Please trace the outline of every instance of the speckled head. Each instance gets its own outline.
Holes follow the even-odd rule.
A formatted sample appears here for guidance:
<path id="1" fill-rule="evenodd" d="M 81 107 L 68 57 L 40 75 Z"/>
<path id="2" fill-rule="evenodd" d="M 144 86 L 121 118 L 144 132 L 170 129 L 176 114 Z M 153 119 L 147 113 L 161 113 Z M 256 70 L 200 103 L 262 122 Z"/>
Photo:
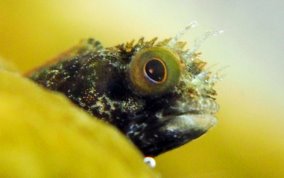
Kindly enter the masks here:
<path id="1" fill-rule="evenodd" d="M 216 93 L 213 86 L 217 80 L 216 75 L 211 75 L 209 71 L 204 70 L 205 63 L 200 58 L 200 54 L 189 50 L 183 50 L 185 43 L 179 42 L 169 45 L 172 39 L 168 39 L 149 47 L 143 47 L 133 54 L 130 64 L 128 66 L 129 87 L 133 93 L 140 97 L 145 104 L 142 111 L 137 113 L 133 116 L 128 128 L 125 129 L 125 132 L 142 151 L 146 155 L 154 156 L 163 152 L 179 146 L 202 135 L 217 122 L 214 116 L 218 109 L 218 106 L 215 101 L 214 96 Z"/>
<path id="2" fill-rule="evenodd" d="M 200 58 L 200 54 L 194 50 L 184 49 L 186 42 L 181 42 L 175 37 L 157 42 L 156 38 L 147 42 L 142 38 L 136 43 L 132 42 L 108 48 L 103 48 L 99 42 L 91 39 L 84 41 L 77 47 L 65 54 L 58 57 L 58 61 L 43 67 L 29 74 L 30 78 L 43 86 L 63 93 L 76 104 L 98 118 L 114 125 L 119 129 L 147 156 L 154 156 L 184 144 L 202 135 L 217 122 L 214 116 L 218 109 L 218 106 L 215 101 L 214 97 L 216 93 L 213 87 L 218 77 L 204 69 L 205 63 Z"/>

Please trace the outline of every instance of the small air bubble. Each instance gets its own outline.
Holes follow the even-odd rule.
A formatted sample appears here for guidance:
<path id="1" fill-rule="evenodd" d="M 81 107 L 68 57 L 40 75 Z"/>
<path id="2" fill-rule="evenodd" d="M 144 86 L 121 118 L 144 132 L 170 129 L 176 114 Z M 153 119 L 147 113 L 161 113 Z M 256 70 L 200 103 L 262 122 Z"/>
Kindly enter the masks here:
<path id="1" fill-rule="evenodd" d="M 145 157 L 144 159 L 144 163 L 145 163 L 151 168 L 155 168 L 156 166 L 156 162 L 154 158 L 152 157 Z"/>

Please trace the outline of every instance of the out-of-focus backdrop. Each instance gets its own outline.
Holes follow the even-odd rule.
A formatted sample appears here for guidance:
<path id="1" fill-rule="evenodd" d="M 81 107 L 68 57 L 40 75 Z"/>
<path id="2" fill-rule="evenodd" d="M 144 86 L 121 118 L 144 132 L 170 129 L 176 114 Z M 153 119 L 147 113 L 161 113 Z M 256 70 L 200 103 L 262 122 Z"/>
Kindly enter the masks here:
<path id="1" fill-rule="evenodd" d="M 226 32 L 218 37 L 212 38 L 205 43 L 200 50 L 209 65 L 217 64 L 217 68 L 228 66 L 224 72 L 226 77 L 217 85 L 218 95 L 217 99 L 221 107 L 218 114 L 219 122 L 210 132 L 199 139 L 182 147 L 157 157 L 157 168 L 164 178 L 211 177 L 284 177 L 284 53 L 283 49 L 284 39 L 283 9 L 284 1 L 276 0 L 267 1 L 227 0 L 210 1 L 202 0 L 179 0 L 175 1 L 165 0 L 143 0 L 139 1 L 123 0 L 116 1 L 112 0 L 51 0 L 47 1 L 39 0 L 0 0 L 0 56 L 12 62 L 22 72 L 27 71 L 41 64 L 77 43 L 81 38 L 93 37 L 99 40 L 107 47 L 144 36 L 148 39 L 157 36 L 161 38 L 173 36 L 193 20 L 197 20 L 200 25 L 182 38 L 190 43 L 207 31 L 213 29 L 222 29 Z"/>

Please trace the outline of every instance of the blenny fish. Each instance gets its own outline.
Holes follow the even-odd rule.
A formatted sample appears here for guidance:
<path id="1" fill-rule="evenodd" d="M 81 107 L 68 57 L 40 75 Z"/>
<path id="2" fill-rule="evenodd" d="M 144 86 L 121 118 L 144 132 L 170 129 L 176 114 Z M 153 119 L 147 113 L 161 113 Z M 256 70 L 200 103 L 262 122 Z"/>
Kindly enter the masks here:
<path id="1" fill-rule="evenodd" d="M 189 49 L 185 49 L 186 42 L 178 40 L 184 31 L 174 37 L 158 41 L 157 38 L 148 41 L 141 38 L 136 42 L 132 41 L 112 47 L 104 48 L 100 42 L 91 38 L 83 41 L 72 49 L 60 55 L 47 64 L 32 71 L 27 74 L 30 79 L 49 89 L 63 93 L 74 103 L 95 117 L 115 126 L 130 139 L 145 156 L 155 156 L 180 146 L 202 135 L 217 122 L 214 115 L 219 110 L 215 100 L 216 92 L 213 87 L 218 80 L 218 76 L 204 68 L 206 64 L 201 58 L 201 53 L 196 51 L 198 44 Z M 185 31 L 194 26 L 189 24 Z"/>

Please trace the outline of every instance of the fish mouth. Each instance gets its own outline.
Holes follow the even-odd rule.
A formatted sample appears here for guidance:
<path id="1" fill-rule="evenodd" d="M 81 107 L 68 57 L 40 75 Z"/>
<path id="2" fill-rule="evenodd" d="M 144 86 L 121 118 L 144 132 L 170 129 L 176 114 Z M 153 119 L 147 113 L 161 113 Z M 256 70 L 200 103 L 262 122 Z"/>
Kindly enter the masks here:
<path id="1" fill-rule="evenodd" d="M 182 133 L 186 135 L 187 134 L 199 136 L 199 134 L 205 133 L 207 131 L 217 123 L 217 120 L 215 116 L 211 114 L 207 113 L 194 113 L 188 112 L 186 113 L 163 116 L 163 119 L 167 121 L 165 125 L 161 128 L 161 130 L 165 130 L 169 132 L 173 132 L 177 131 Z"/>
<path id="2" fill-rule="evenodd" d="M 180 146 L 184 144 L 201 136 L 217 123 L 217 120 L 214 115 L 218 111 L 218 106 L 215 101 L 210 99 L 205 101 L 197 100 L 199 101 L 187 100 L 188 101 L 180 100 L 176 100 L 176 102 L 170 106 L 157 112 L 153 118 L 148 119 L 148 123 L 144 124 L 145 127 L 141 128 L 141 131 L 135 131 L 139 134 L 135 135 L 133 131 L 129 136 L 133 141 L 145 155 L 151 156 L 155 156 L 172 149 Z"/>
<path id="3" fill-rule="evenodd" d="M 176 114 L 168 115 L 160 117 L 160 122 L 156 123 L 154 128 L 150 126 L 147 130 L 150 131 L 145 133 L 147 134 L 143 134 L 141 138 L 136 142 L 140 147 L 141 151 L 146 155 L 155 156 L 162 153 L 180 146 L 203 135 L 205 133 L 212 127 L 216 124 L 217 120 L 212 114 L 204 113 L 196 113 L 186 112 L 188 113 Z"/>
<path id="4" fill-rule="evenodd" d="M 177 101 L 174 105 L 169 107 L 166 111 L 162 112 L 159 116 L 160 121 L 167 123 L 161 128 L 170 131 L 177 131 L 185 133 L 192 133 L 196 131 L 202 132 L 206 132 L 208 130 L 217 123 L 217 118 L 213 115 L 218 111 L 219 107 L 215 100 L 210 98 L 202 99 L 195 101 Z"/>
<path id="5" fill-rule="evenodd" d="M 201 136 L 205 133 L 217 123 L 217 120 L 214 114 L 218 111 L 219 107 L 215 100 L 210 98 L 199 98 L 199 100 L 178 100 L 175 104 L 171 106 L 166 110 L 164 110 L 157 115 L 159 122 L 164 124 L 160 124 L 159 132 L 165 134 L 163 135 L 168 135 L 168 139 L 173 141 L 166 147 L 173 148 L 186 143 L 197 138 Z M 177 142 L 176 143 L 175 139 L 180 141 Z"/>

